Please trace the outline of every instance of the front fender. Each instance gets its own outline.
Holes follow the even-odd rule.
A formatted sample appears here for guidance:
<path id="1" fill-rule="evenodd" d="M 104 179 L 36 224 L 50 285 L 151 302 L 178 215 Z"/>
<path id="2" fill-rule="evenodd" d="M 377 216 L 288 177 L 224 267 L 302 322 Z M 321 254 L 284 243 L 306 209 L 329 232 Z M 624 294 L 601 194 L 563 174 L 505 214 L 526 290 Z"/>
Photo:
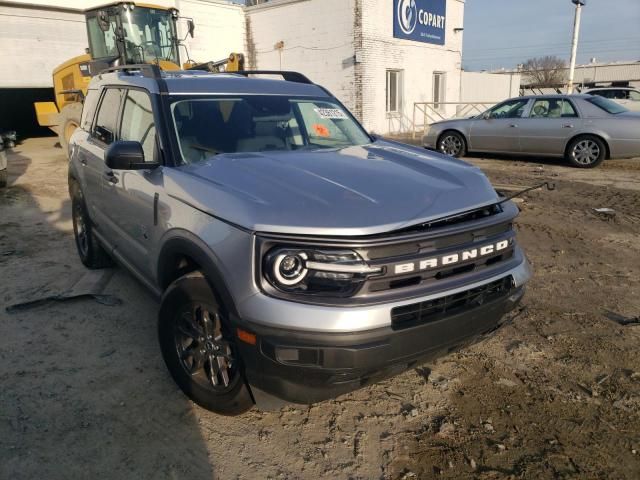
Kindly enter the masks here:
<path id="1" fill-rule="evenodd" d="M 177 268 L 179 258 L 186 256 L 195 262 L 206 278 L 214 292 L 219 296 L 219 300 L 227 311 L 237 316 L 236 303 L 229 287 L 223 262 L 209 246 L 201 239 L 187 230 L 175 229 L 166 233 L 161 241 L 162 245 L 159 251 L 156 267 L 156 273 L 157 283 L 163 292 L 180 274 Z"/>

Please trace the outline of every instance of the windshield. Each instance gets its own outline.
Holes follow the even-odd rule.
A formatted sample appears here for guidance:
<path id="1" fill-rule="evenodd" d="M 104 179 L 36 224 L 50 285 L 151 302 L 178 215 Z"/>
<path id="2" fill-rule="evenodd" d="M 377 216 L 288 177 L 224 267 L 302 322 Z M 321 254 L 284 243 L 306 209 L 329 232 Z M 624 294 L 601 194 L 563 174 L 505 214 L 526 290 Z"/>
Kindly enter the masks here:
<path id="1" fill-rule="evenodd" d="M 219 98 L 194 98 L 174 101 L 171 105 L 173 119 L 184 163 L 198 162 L 218 153 L 309 150 L 339 148 L 370 143 L 370 138 L 350 114 L 337 103 L 329 99 L 297 98 L 268 95 L 250 95 Z"/>
<path id="2" fill-rule="evenodd" d="M 178 65 L 179 63 L 176 47 L 175 25 L 169 11 L 146 8 L 137 8 L 123 12 L 122 23 L 125 34 L 125 41 L 127 57 L 135 63 L 147 63 L 159 60 L 170 61 Z"/>
<path id="3" fill-rule="evenodd" d="M 179 64 L 175 26 L 173 19 L 169 11 L 140 7 L 131 10 L 118 8 L 105 11 L 108 17 L 108 28 L 102 31 L 98 17 L 99 13 L 87 18 L 87 24 L 92 58 L 125 57 L 126 63 L 149 63 L 164 60 Z M 120 23 L 124 33 L 124 40 L 117 34 Z"/>
<path id="4" fill-rule="evenodd" d="M 602 109 L 611 114 L 618 114 L 629 111 L 629 110 L 617 103 L 613 101 L 603 97 L 597 96 L 593 96 L 585 100 Z"/>

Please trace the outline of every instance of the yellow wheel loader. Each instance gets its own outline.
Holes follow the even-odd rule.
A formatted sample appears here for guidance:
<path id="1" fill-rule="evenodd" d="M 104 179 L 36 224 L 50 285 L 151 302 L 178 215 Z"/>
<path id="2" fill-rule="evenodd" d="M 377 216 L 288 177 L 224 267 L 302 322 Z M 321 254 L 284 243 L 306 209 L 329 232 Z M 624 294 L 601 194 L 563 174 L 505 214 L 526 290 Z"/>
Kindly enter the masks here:
<path id="1" fill-rule="evenodd" d="M 79 125 L 83 102 L 91 77 L 110 67 L 132 64 L 157 64 L 162 70 L 180 70 L 179 48 L 183 45 L 177 34 L 177 22 L 180 17 L 177 9 L 131 2 L 119 2 L 86 10 L 85 14 L 89 44 L 85 54 L 72 58 L 53 70 L 53 82 L 55 102 L 38 102 L 34 104 L 39 125 L 48 127 L 58 134 L 60 144 L 66 154 L 70 137 Z M 197 63 L 188 58 L 182 68 L 213 71 L 240 71 L 244 69 L 244 56 L 233 52 L 228 58 L 214 62 Z M 193 38 L 195 27 L 192 19 L 186 19 L 188 27 L 188 34 Z"/>

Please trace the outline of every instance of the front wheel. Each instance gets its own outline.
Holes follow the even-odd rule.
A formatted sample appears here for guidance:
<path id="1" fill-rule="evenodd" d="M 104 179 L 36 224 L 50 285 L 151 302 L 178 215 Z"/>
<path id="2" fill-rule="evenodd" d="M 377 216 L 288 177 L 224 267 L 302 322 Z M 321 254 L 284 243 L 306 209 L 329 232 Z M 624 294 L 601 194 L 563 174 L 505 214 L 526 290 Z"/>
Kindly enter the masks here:
<path id="1" fill-rule="evenodd" d="M 159 336 L 162 353 L 166 366 L 176 383 L 189 398 L 202 407 L 221 415 L 238 415 L 252 408 L 254 403 L 246 383 L 241 361 L 232 331 L 226 318 L 204 276 L 199 272 L 193 272 L 179 278 L 170 285 L 163 296 L 159 314 Z"/>
<path id="2" fill-rule="evenodd" d="M 580 168 L 593 168 L 599 165 L 605 159 L 606 153 L 606 147 L 603 141 L 597 137 L 588 135 L 576 138 L 568 145 L 566 156 L 567 160 L 574 166 Z"/>
<path id="3" fill-rule="evenodd" d="M 462 134 L 454 131 L 448 131 L 443 133 L 439 139 L 437 145 L 437 150 L 444 155 L 455 157 L 460 157 L 466 155 L 466 142 Z"/>

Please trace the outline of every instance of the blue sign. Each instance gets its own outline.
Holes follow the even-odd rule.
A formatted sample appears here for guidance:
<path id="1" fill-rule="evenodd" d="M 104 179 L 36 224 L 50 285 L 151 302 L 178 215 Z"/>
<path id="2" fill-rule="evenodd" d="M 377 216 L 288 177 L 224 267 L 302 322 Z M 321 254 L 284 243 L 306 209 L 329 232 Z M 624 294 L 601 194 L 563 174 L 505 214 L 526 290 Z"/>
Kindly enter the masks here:
<path id="1" fill-rule="evenodd" d="M 397 38 L 441 45 L 445 45 L 446 11 L 446 0 L 394 0 L 394 17 L 393 36 Z"/>

